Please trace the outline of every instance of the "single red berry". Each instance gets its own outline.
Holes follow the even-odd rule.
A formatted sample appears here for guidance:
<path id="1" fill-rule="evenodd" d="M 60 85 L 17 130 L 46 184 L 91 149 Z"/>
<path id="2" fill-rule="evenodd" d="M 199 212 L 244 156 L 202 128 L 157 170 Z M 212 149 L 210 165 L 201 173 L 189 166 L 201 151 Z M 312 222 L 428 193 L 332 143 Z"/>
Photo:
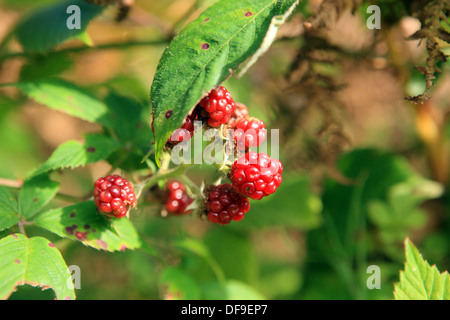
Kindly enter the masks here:
<path id="1" fill-rule="evenodd" d="M 209 126 L 214 127 L 218 127 L 222 124 L 226 124 L 230 119 L 231 115 L 235 110 L 235 103 L 233 98 L 226 88 L 220 86 L 214 89 L 205 97 L 199 102 L 200 107 L 201 107 L 208 113 L 208 117 L 207 122 Z"/>
<path id="2" fill-rule="evenodd" d="M 181 182 L 177 181 L 172 181 L 167 183 L 165 188 L 166 190 L 165 207 L 168 212 L 176 215 L 187 214 L 192 212 L 192 210 L 185 210 L 194 200 L 187 194 L 185 186 Z"/>
<path id="3" fill-rule="evenodd" d="M 250 197 L 251 199 L 258 200 L 275 192 L 281 183 L 283 167 L 281 161 L 270 158 L 267 154 L 250 151 L 233 163 L 230 172 L 230 181 L 231 179 L 233 189 L 243 195 Z"/>
<path id="4" fill-rule="evenodd" d="M 216 186 L 211 186 L 206 196 L 205 203 L 205 207 L 207 214 L 208 220 L 213 223 L 217 223 L 222 225 L 226 225 L 232 221 L 239 221 L 243 219 L 250 208 L 250 205 L 247 197 L 235 192 L 230 184 L 227 183 Z"/>
<path id="5" fill-rule="evenodd" d="M 243 149 L 245 147 L 256 147 L 260 145 L 266 138 L 266 127 L 263 121 L 253 117 L 243 118 L 237 122 L 235 126 L 234 137 L 239 147 Z"/>
<path id="6" fill-rule="evenodd" d="M 117 175 L 108 175 L 108 176 L 100 178 L 94 183 L 94 201 L 96 206 L 100 212 L 110 217 L 122 218 L 126 215 L 130 207 L 136 206 L 136 197 L 133 186 L 125 179 Z"/>

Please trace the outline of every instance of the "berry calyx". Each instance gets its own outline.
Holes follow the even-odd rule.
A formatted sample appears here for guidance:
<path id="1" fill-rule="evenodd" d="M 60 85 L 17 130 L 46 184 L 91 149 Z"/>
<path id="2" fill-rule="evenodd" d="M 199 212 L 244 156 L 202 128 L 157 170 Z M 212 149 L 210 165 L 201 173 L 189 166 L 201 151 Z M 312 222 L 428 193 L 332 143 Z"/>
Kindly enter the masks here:
<path id="1" fill-rule="evenodd" d="M 240 194 L 250 197 L 251 199 L 258 200 L 275 192 L 281 183 L 283 167 L 281 161 L 270 158 L 266 153 L 248 152 L 233 163 L 229 174 L 233 189 Z"/>
<path id="2" fill-rule="evenodd" d="M 237 143 L 238 147 L 242 148 L 244 147 L 256 147 L 260 145 L 266 138 L 266 127 L 263 121 L 253 117 L 243 118 L 237 122 L 235 126 L 234 137 Z"/>
<path id="3" fill-rule="evenodd" d="M 250 205 L 247 197 L 235 192 L 230 184 L 228 183 L 210 187 L 206 195 L 204 206 L 209 222 L 225 225 L 233 221 L 239 221 L 243 219 L 250 208 Z"/>
<path id="4" fill-rule="evenodd" d="M 231 115 L 235 109 L 235 103 L 233 98 L 226 88 L 220 86 L 210 91 L 210 93 L 199 102 L 200 107 L 201 107 L 208 113 L 208 117 L 207 122 L 209 126 L 214 127 L 218 127 L 229 122 Z"/>
<path id="5" fill-rule="evenodd" d="M 193 201 L 189 196 L 186 191 L 185 185 L 178 181 L 171 181 L 166 184 L 165 188 L 166 190 L 165 207 L 168 212 L 176 215 L 187 214 L 192 212 L 192 210 L 185 210 Z"/>
<path id="6" fill-rule="evenodd" d="M 99 212 L 106 215 L 106 216 L 120 218 L 125 217 L 130 207 L 134 207 L 136 204 L 136 196 L 132 184 L 124 178 L 119 175 L 109 175 L 99 178 L 94 184 L 94 201 Z"/>

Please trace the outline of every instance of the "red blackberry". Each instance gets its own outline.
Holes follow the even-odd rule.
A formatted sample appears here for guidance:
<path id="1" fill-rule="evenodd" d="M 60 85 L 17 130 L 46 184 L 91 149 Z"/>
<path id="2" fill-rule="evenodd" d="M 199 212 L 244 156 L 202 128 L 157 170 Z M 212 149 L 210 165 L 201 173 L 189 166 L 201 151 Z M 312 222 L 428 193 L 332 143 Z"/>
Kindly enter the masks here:
<path id="1" fill-rule="evenodd" d="M 246 117 L 238 121 L 235 126 L 234 137 L 239 147 L 256 147 L 260 145 L 264 141 L 266 137 L 266 127 L 263 121 L 253 117 Z"/>
<path id="2" fill-rule="evenodd" d="M 233 163 L 230 173 L 230 181 L 231 179 L 233 189 L 243 195 L 250 197 L 251 199 L 258 200 L 275 192 L 282 181 L 282 175 L 283 168 L 282 164 L 279 160 L 270 158 L 267 154 L 250 151 Z"/>
<path id="3" fill-rule="evenodd" d="M 172 181 L 166 184 L 166 191 L 167 193 L 165 201 L 165 207 L 168 212 L 177 215 L 190 213 L 192 210 L 185 211 L 186 209 L 194 200 L 187 194 L 185 186 L 180 182 L 176 181 Z"/>
<path id="4" fill-rule="evenodd" d="M 208 118 L 207 122 L 209 126 L 214 127 L 218 127 L 222 124 L 226 124 L 230 119 L 231 115 L 235 109 L 235 104 L 234 100 L 231 95 L 226 88 L 220 86 L 211 91 L 208 96 L 204 97 L 198 104 L 208 113 Z"/>
<path id="5" fill-rule="evenodd" d="M 108 175 L 108 176 L 100 178 L 94 183 L 94 202 L 99 211 L 104 214 L 111 217 L 121 218 L 125 216 L 131 206 L 135 206 L 136 198 L 132 184 L 125 179 L 118 175 Z"/>
<path id="6" fill-rule="evenodd" d="M 230 184 L 226 183 L 218 186 L 213 186 L 209 188 L 206 199 L 205 205 L 205 209 L 207 213 L 208 220 L 213 223 L 225 225 L 231 222 L 231 220 L 235 221 L 239 221 L 243 219 L 250 208 L 250 205 L 247 197 L 235 192 Z"/>

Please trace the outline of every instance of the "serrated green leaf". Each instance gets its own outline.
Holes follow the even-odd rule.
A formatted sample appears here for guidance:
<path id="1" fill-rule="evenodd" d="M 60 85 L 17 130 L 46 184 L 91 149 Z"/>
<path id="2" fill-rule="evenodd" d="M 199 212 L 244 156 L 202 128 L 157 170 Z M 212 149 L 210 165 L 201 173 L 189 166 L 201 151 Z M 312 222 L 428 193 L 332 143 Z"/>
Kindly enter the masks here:
<path id="1" fill-rule="evenodd" d="M 84 143 L 75 140 L 71 140 L 60 145 L 43 165 L 31 174 L 34 176 L 53 170 L 57 170 L 67 168 L 74 168 L 96 162 L 107 158 L 111 154 L 118 149 L 121 145 L 119 142 L 103 135 L 86 135 Z"/>
<path id="2" fill-rule="evenodd" d="M 18 223 L 20 219 L 18 215 L 17 202 L 16 200 L 6 188 L 0 185 L 0 231 L 4 230 Z"/>
<path id="3" fill-rule="evenodd" d="M 137 232 L 130 220 L 126 218 L 116 219 L 110 219 L 97 212 L 97 210 L 93 201 L 89 201 L 66 207 L 58 208 L 45 212 L 35 218 L 35 225 L 46 229 L 62 237 L 80 241 L 84 244 L 94 248 L 113 252 L 128 249 L 134 249 L 140 247 L 141 241 Z"/>
<path id="4" fill-rule="evenodd" d="M 204 95 L 227 78 L 246 60 L 256 53 L 261 47 L 269 29 L 273 17 L 285 14 L 297 4 L 299 0 L 223 0 L 214 4 L 193 21 L 174 38 L 162 56 L 155 75 L 151 89 L 151 100 L 154 117 L 155 143 L 156 158 L 158 162 L 165 144 L 172 131 L 179 127 L 189 112 Z"/>
<path id="5" fill-rule="evenodd" d="M 105 7 L 91 4 L 83 0 L 69 0 L 59 2 L 32 12 L 29 16 L 19 23 L 15 30 L 15 33 L 19 42 L 26 51 L 45 52 L 70 39 L 84 34 L 90 21 L 102 12 Z M 75 12 L 67 9 L 72 5 L 76 5 L 80 12 L 79 16 L 80 28 L 69 29 L 67 25 L 67 21 L 72 22 L 72 17 Z"/>
<path id="6" fill-rule="evenodd" d="M 41 237 L 36 237 L 28 238 L 21 234 L 13 234 L 0 240 L 0 299 L 7 299 L 18 285 L 29 284 L 33 286 L 38 286 L 44 289 L 51 288 L 54 290 L 57 299 L 75 299 L 74 289 L 69 287 L 71 276 L 66 264 L 60 253 L 49 240 Z"/>
<path id="7" fill-rule="evenodd" d="M 46 204 L 54 197 L 57 192 L 59 188 L 59 183 L 54 181 L 50 180 L 48 174 L 41 174 L 43 175 L 36 176 L 26 180 L 23 185 L 20 191 L 18 199 L 18 210 L 20 216 L 27 219 L 31 217 L 39 211 Z"/>
<path id="8" fill-rule="evenodd" d="M 400 282 L 395 284 L 394 296 L 396 300 L 450 300 L 450 277 L 447 272 L 440 273 L 435 265 L 430 266 L 426 260 L 424 260 L 421 254 L 411 241 L 407 238 L 405 241 L 405 251 L 406 261 L 404 270 L 400 272 Z"/>
<path id="9" fill-rule="evenodd" d="M 78 86 L 63 79 L 44 79 L 36 81 L 12 83 L 7 85 L 16 87 L 24 92 L 24 93 L 38 102 L 52 109 L 54 109 L 93 123 L 99 123 L 108 126 L 106 115 L 108 110 L 105 104 Z"/>

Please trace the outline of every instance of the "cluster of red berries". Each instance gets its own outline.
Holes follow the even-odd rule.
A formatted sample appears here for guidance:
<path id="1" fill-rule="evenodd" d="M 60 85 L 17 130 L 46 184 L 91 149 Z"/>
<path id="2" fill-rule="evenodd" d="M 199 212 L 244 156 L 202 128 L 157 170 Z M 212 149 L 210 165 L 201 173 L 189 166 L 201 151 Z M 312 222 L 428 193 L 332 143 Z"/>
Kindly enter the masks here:
<path id="1" fill-rule="evenodd" d="M 241 221 L 250 208 L 249 199 L 258 200 L 275 192 L 282 180 L 281 174 L 284 168 L 279 160 L 270 158 L 267 154 L 249 151 L 249 147 L 258 147 L 266 138 L 266 127 L 263 121 L 249 116 L 248 108 L 244 105 L 233 101 L 234 108 L 230 116 L 224 119 L 228 119 L 227 128 L 234 130 L 232 138 L 236 141 L 237 149 L 247 151 L 244 155 L 234 162 L 229 173 L 231 184 L 227 183 L 207 188 L 203 208 L 206 215 L 211 222 L 224 225 L 234 221 Z M 213 107 L 217 106 L 217 96 L 220 91 L 227 92 L 219 95 L 221 97 L 226 95 L 230 106 L 232 98 L 228 93 L 225 88 L 219 86 L 219 89 L 215 89 L 205 98 L 198 104 L 207 111 L 214 109 Z M 212 109 L 208 109 L 210 103 L 213 106 Z"/>
<path id="2" fill-rule="evenodd" d="M 94 202 L 99 211 L 109 217 L 122 218 L 126 215 L 130 207 L 134 207 L 136 203 L 136 196 L 132 184 L 124 178 L 118 175 L 109 175 L 99 178 L 94 184 Z"/>
<path id="3" fill-rule="evenodd" d="M 234 221 L 241 221 L 250 208 L 249 198 L 258 200 L 275 192 L 282 182 L 283 165 L 279 160 L 270 158 L 267 154 L 249 151 L 249 147 L 258 147 L 266 138 L 266 127 L 263 121 L 250 116 L 246 105 L 235 103 L 230 93 L 223 87 L 219 87 L 212 90 L 209 95 L 202 99 L 191 114 L 186 118 L 182 127 L 174 131 L 170 140 L 178 142 L 190 139 L 194 132 L 194 120 L 206 120 L 210 127 L 218 127 L 223 124 L 234 131 L 232 137 L 235 141 L 238 148 L 247 152 L 234 162 L 228 175 L 231 182 L 207 187 L 202 207 L 202 212 L 210 222 L 224 225 Z M 109 175 L 95 181 L 94 200 L 98 210 L 108 216 L 120 218 L 126 215 L 130 207 L 135 206 L 136 198 L 132 185 L 125 179 L 117 175 Z M 184 185 L 178 181 L 168 181 L 163 191 L 163 198 L 164 206 L 168 213 L 179 215 L 191 213 L 192 209 L 187 209 L 194 201 L 188 194 Z"/>
<path id="4" fill-rule="evenodd" d="M 249 210 L 250 206 L 248 198 L 255 200 L 259 200 L 275 192 L 281 183 L 282 179 L 283 166 L 279 160 L 270 158 L 267 154 L 250 151 L 234 162 L 229 173 L 229 177 L 231 184 L 227 183 L 212 187 L 206 192 L 206 195 L 204 208 L 209 221 L 224 225 L 232 221 L 239 221 L 243 219 L 245 215 Z"/>

